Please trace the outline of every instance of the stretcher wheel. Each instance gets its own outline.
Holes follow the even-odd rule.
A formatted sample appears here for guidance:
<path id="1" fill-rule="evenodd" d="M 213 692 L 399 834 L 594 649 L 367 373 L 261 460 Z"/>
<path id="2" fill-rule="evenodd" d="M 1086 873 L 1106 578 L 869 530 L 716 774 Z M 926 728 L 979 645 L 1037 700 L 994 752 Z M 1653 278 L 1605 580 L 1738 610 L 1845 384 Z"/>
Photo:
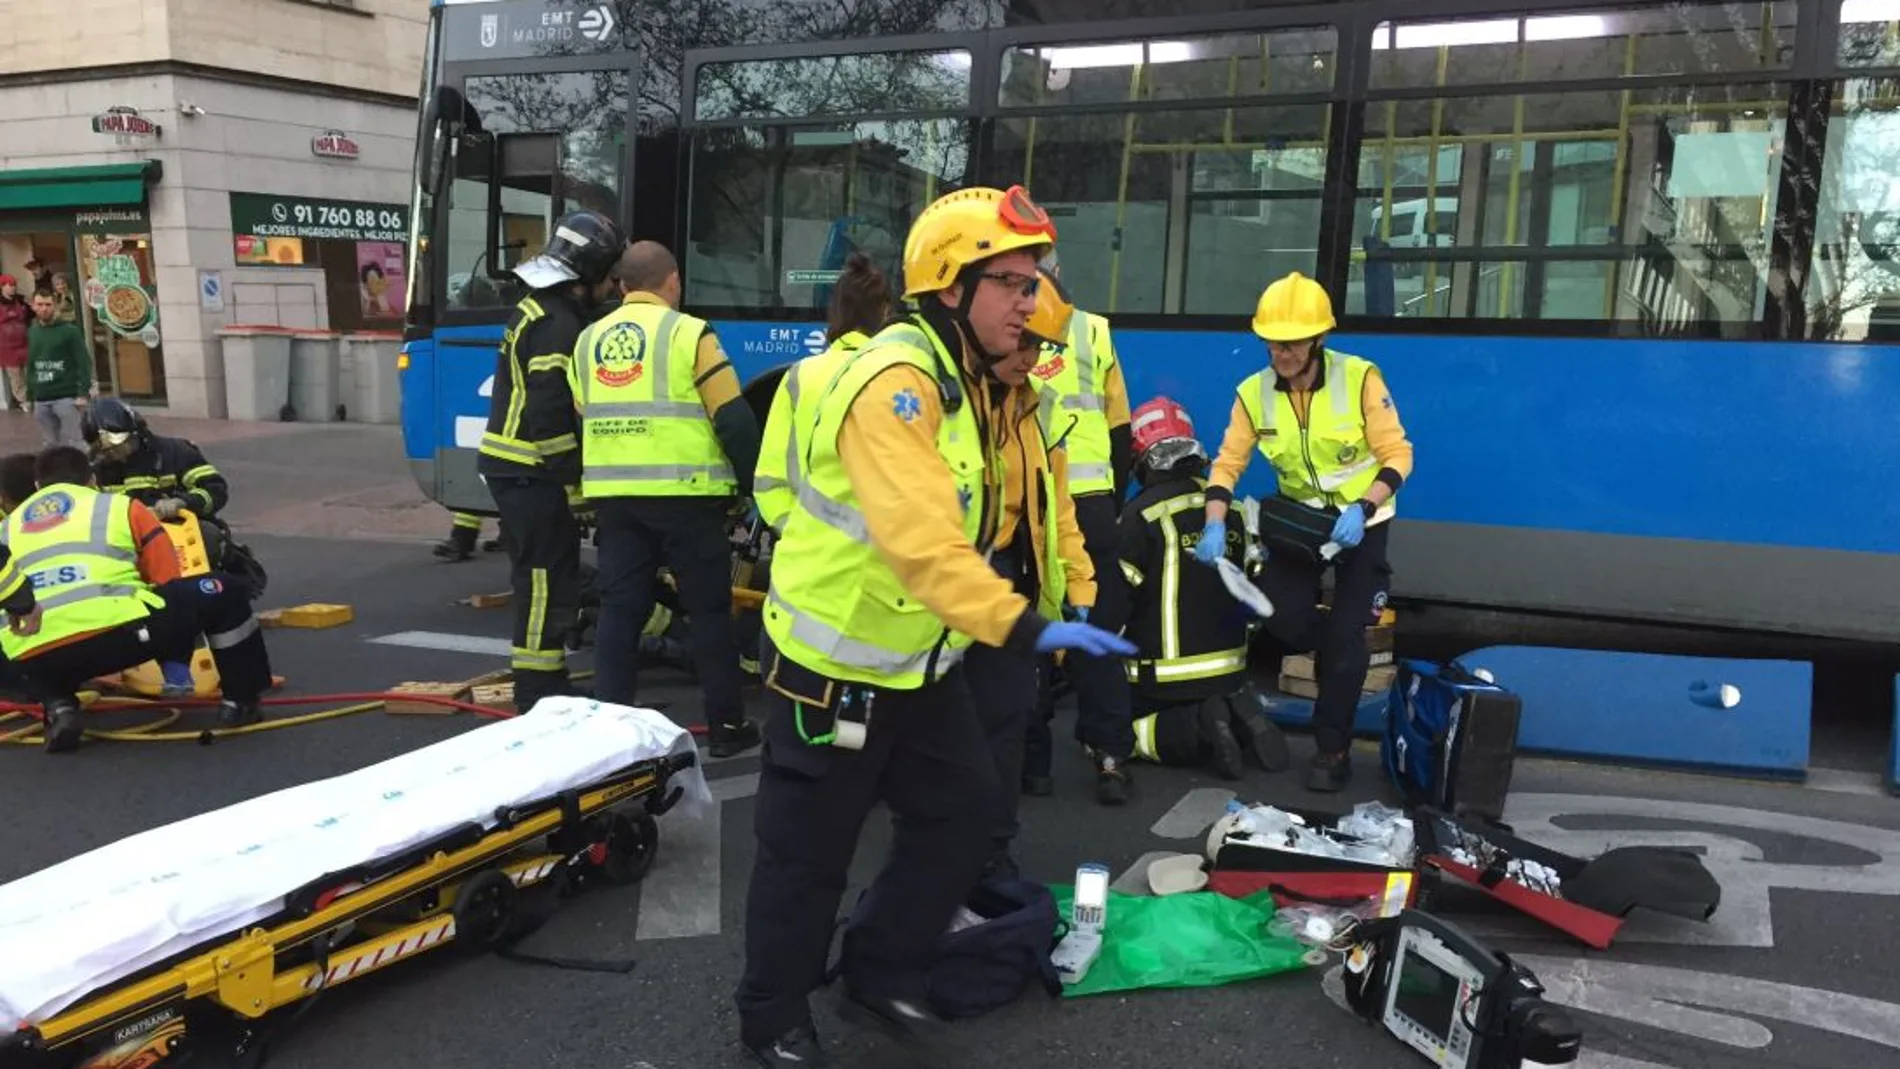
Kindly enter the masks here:
<path id="1" fill-rule="evenodd" d="M 624 813 L 615 813 L 607 820 L 603 856 L 599 864 L 600 875 L 610 884 L 621 886 L 632 884 L 642 880 L 652 866 L 658 847 L 658 823 L 651 815 L 643 814 L 635 819 Z"/>
<path id="2" fill-rule="evenodd" d="M 451 910 L 454 921 L 453 945 L 471 954 L 487 952 L 498 946 L 510 931 L 515 912 L 517 888 L 509 877 L 497 871 L 487 870 L 472 876 L 460 889 Z"/>

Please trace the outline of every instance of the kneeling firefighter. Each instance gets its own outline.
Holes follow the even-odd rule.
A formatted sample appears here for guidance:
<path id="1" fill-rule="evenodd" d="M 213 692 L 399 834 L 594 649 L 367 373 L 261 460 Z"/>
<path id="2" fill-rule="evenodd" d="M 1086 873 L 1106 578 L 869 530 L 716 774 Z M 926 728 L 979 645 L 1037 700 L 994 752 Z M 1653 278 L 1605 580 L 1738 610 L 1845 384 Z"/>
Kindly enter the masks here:
<path id="1" fill-rule="evenodd" d="M 8 628 L 0 633 L 0 646 L 46 711 L 45 746 L 50 753 L 75 748 L 84 734 L 76 691 L 87 680 L 154 660 L 187 658 L 202 633 L 219 669 L 223 691 L 218 720 L 229 727 L 260 720 L 260 698 L 272 681 L 268 653 L 243 577 L 220 572 L 180 579 L 176 553 L 150 509 L 124 495 L 99 492 L 86 454 L 75 447 L 54 446 L 41 453 L 36 464 L 37 491 L 8 516 L 0 530 L 0 604 L 8 610 Z"/>
<path id="2" fill-rule="evenodd" d="M 88 405 L 82 420 L 82 434 L 89 448 L 99 488 L 104 492 L 125 495 L 145 505 L 161 521 L 172 522 L 187 510 L 198 518 L 210 569 L 243 575 L 253 598 L 263 595 L 267 578 L 249 548 L 236 542 L 220 514 L 230 501 L 229 482 L 190 439 L 155 434 L 137 409 L 119 399 L 106 396 Z"/>
<path id="3" fill-rule="evenodd" d="M 1265 630 L 1288 651 L 1316 651 L 1317 698 L 1312 720 L 1317 753 L 1306 779 L 1309 791 L 1338 791 L 1349 782 L 1351 730 L 1370 659 L 1365 629 L 1378 620 L 1389 593 L 1387 542 L 1398 490 L 1413 469 L 1413 452 L 1381 373 L 1369 360 L 1325 348 L 1325 335 L 1336 326 L 1330 297 L 1319 283 L 1294 272 L 1268 286 L 1259 299 L 1252 326 L 1269 351 L 1270 365 L 1241 383 L 1207 490 L 1206 530 L 1217 533 L 1197 547 L 1196 558 L 1210 565 L 1218 555 L 1231 496 L 1256 446 L 1273 467 L 1278 492 L 1261 503 L 1260 534 L 1268 557 L 1256 583 L 1276 607 Z M 1322 576 L 1329 565 L 1336 570 L 1331 611 L 1319 608 Z M 1328 560 L 1328 542 L 1341 550 Z"/>
<path id="4" fill-rule="evenodd" d="M 990 853 L 1001 791 L 963 661 L 975 643 L 1032 654 L 1079 647 L 1101 655 L 1133 651 L 1121 638 L 1079 622 L 1052 621 L 984 558 L 996 543 L 1010 439 L 1019 425 L 1009 419 L 1012 391 L 994 376 L 996 363 L 1016 352 L 1038 288 L 1037 260 L 1055 239 L 1055 225 L 1024 191 L 977 187 L 945 195 L 919 214 L 904 245 L 905 294 L 920 310 L 881 329 L 823 392 L 801 391 L 791 419 L 799 445 L 790 479 L 798 488 L 776 547 L 760 654 L 768 710 L 755 816 L 758 847 L 747 899 L 745 968 L 736 996 L 742 1043 L 760 1065 L 811 1068 L 830 1064 L 811 1021 L 809 993 L 822 985 L 846 876 L 866 815 L 882 800 L 897 818 L 889 858 L 845 932 L 840 963 L 845 1009 L 906 1040 L 927 1039 L 943 1024 L 928 1003 L 925 976 L 938 940 L 976 883 Z"/>
<path id="5" fill-rule="evenodd" d="M 1118 520 L 1120 565 L 1131 591 L 1131 616 L 1124 634 L 1141 649 L 1125 666 L 1136 709 L 1136 755 L 1167 765 L 1194 765 L 1204 761 L 1223 778 L 1236 779 L 1242 775 L 1243 754 L 1268 772 L 1283 770 L 1289 763 L 1287 742 L 1279 728 L 1266 717 L 1248 676 L 1247 655 L 1254 617 L 1233 598 L 1214 569 L 1186 566 L 1203 541 L 1207 457 L 1185 408 L 1162 396 L 1139 407 L 1133 415 L 1133 440 L 1140 491 Z M 1238 566 L 1245 566 L 1245 531 L 1220 532 L 1219 553 Z"/>

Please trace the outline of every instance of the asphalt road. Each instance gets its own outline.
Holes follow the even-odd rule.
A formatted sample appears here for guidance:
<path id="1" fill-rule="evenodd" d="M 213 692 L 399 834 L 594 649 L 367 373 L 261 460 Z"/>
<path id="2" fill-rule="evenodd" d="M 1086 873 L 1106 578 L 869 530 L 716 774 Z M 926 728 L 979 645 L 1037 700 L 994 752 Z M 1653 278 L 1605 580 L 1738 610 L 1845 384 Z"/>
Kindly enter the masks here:
<path id="1" fill-rule="evenodd" d="M 1900 1058 L 1900 965 L 1893 960 L 1900 920 L 1900 805 L 1881 795 L 1539 761 L 1519 762 L 1509 818 L 1528 837 L 1580 852 L 1618 842 L 1681 840 L 1705 851 L 1724 884 L 1724 908 L 1705 926 L 1638 914 L 1607 953 L 1592 951 L 1524 917 L 1491 911 L 1451 914 L 1527 960 L 1563 1002 L 1586 1009 L 1586 1066 L 1609 1069 L 1879 1066 Z M 664 1069 L 741 1065 L 730 995 L 742 961 L 741 914 L 750 861 L 753 758 L 711 764 L 707 773 L 726 800 L 715 828 L 664 818 L 660 857 L 646 887 L 593 893 L 573 900 L 523 948 L 548 955 L 636 959 L 628 975 L 565 971 L 495 959 L 428 955 L 328 993 L 284 1037 L 271 1063 L 286 1069 L 383 1065 L 588 1066 Z M 0 799 L 11 818 L 0 841 L 0 883 L 130 834 L 289 785 L 345 772 L 481 725 L 477 717 L 370 715 L 221 742 L 217 745 L 97 743 L 57 760 L 28 747 L 0 747 Z M 1317 967 L 1218 989 L 1150 991 L 1053 1001 L 1038 995 L 958 1029 L 969 1064 L 1251 1067 L 1264 1064 L 1361 1069 L 1424 1063 L 1333 1004 Z M 356 622 L 330 631 L 271 631 L 271 655 L 291 694 L 378 689 L 403 680 L 461 679 L 504 662 L 490 653 L 454 652 L 370 641 L 414 630 L 495 640 L 507 636 L 507 612 L 455 605 L 456 598 L 507 586 L 499 557 L 451 566 L 432 562 L 423 543 L 268 536 L 252 539 L 273 577 L 268 605 L 337 600 L 354 605 Z M 1171 840 L 1154 832 L 1157 823 L 1190 827 L 1236 789 L 1245 800 L 1307 804 L 1294 772 L 1231 784 L 1189 771 L 1140 768 L 1134 803 L 1115 811 L 1093 805 L 1081 756 L 1062 752 L 1056 798 L 1024 800 L 1021 857 L 1032 877 L 1066 882 L 1078 862 L 1100 859 L 1120 874 L 1150 851 L 1198 850 L 1202 833 Z M 840 1024 L 821 995 L 818 1021 L 845 1065 L 901 1065 L 898 1050 Z M 639 938 L 679 923 L 642 898 L 683 889 L 693 901 L 717 901 L 716 932 L 665 938 Z M 884 846 L 884 823 L 871 820 L 847 902 L 873 871 Z M 1368 754 L 1342 805 L 1381 794 Z M 692 703 L 680 677 L 654 673 L 652 698 Z"/>

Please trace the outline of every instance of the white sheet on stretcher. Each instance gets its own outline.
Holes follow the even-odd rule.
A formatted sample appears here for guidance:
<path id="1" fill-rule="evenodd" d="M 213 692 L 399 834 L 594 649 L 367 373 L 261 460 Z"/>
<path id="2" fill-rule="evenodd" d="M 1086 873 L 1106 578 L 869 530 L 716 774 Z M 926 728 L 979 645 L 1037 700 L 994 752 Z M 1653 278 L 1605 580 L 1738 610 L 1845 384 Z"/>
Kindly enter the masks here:
<path id="1" fill-rule="evenodd" d="M 526 715 L 486 725 L 447 740 L 356 772 L 291 788 L 130 837 L 0 887 L 0 1028 L 43 1021 L 88 995 L 157 961 L 271 916 L 282 909 L 284 897 L 326 874 L 392 856 L 472 820 L 492 828 L 494 810 L 592 783 L 629 764 L 693 749 L 688 732 L 657 712 L 572 698 L 542 700 Z M 699 816 L 714 802 L 697 764 L 672 782 L 685 790 L 676 813 Z M 241 757 L 213 751 L 207 759 Z"/>

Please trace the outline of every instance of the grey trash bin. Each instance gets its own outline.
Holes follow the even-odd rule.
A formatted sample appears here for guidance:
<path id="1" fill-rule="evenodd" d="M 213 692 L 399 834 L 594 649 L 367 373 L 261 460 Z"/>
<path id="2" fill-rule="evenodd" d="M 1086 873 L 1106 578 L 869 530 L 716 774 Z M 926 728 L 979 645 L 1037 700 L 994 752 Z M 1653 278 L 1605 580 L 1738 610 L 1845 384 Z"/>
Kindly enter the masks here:
<path id="1" fill-rule="evenodd" d="M 362 332 L 346 336 L 350 348 L 355 392 L 350 405 L 350 418 L 355 421 L 377 424 L 394 424 L 400 422 L 400 404 L 398 362 L 402 335 L 394 332 Z"/>
<path id="2" fill-rule="evenodd" d="M 316 330 L 296 330 L 291 337 L 291 399 L 298 420 L 306 422 L 327 422 L 336 420 L 339 400 L 339 335 L 335 332 Z"/>
<path id="3" fill-rule="evenodd" d="M 291 331 L 281 327 L 265 325 L 233 325 L 217 331 L 224 366 L 227 418 L 236 421 L 273 421 L 279 419 L 281 410 L 290 394 L 290 363 Z"/>

